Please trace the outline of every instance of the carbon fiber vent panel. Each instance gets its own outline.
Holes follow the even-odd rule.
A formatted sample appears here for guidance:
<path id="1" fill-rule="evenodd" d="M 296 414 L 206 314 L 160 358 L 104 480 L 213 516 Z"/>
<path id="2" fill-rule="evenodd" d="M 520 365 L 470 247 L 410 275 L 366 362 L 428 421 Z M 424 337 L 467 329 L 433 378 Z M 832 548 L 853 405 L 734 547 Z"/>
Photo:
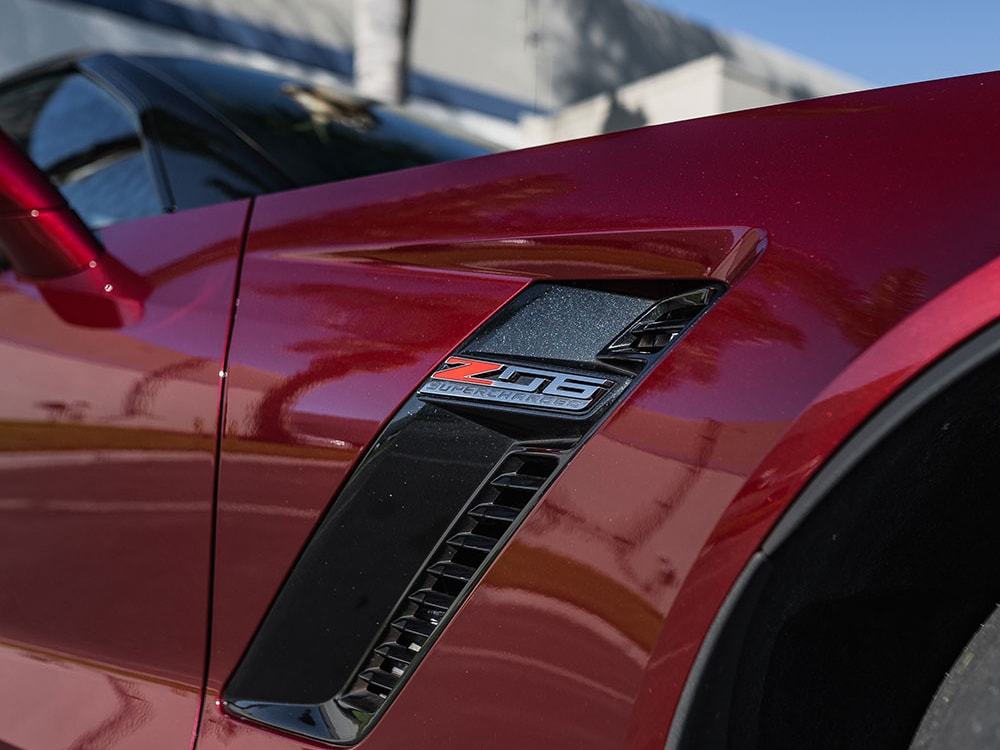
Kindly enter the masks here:
<path id="1" fill-rule="evenodd" d="M 416 390 L 370 448 L 321 522 L 223 693 L 225 709 L 243 718 L 328 743 L 356 743 L 382 714 L 506 542 L 589 435 L 636 380 L 720 294 L 722 285 L 712 282 L 619 282 L 610 284 L 536 284 L 526 289 L 451 354 Z"/>

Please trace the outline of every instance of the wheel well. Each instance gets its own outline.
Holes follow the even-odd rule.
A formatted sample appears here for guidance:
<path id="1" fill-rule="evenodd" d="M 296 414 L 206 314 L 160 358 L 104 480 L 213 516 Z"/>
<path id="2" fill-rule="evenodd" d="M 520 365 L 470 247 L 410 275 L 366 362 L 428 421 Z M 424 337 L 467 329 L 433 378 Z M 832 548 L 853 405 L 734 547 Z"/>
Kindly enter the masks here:
<path id="1" fill-rule="evenodd" d="M 692 673 L 679 724 L 667 748 L 767 748 L 771 750 L 857 747 L 906 748 L 945 672 L 1000 599 L 1000 491 L 1000 328 L 978 337 L 976 346 L 964 347 L 940 363 L 882 411 L 878 439 L 861 431 L 813 482 L 821 491 L 806 491 L 796 504 L 802 504 L 764 549 L 739 591 L 735 591 Z"/>

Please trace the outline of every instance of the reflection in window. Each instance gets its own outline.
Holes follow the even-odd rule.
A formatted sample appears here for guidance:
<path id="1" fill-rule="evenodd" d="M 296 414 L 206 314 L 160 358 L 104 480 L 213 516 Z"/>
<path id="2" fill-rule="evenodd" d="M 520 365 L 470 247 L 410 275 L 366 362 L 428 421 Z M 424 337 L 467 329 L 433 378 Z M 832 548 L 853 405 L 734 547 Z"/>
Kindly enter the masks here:
<path id="1" fill-rule="evenodd" d="M 180 210 L 217 203 L 289 188 L 294 186 L 277 173 L 277 184 L 270 173 L 262 173 L 259 162 L 238 158 L 240 153 L 232 148 L 233 144 L 247 148 L 229 134 L 202 128 L 164 109 L 154 109 L 158 145 L 163 158 L 176 206 Z"/>
<path id="2" fill-rule="evenodd" d="M 260 71 L 230 67 L 196 60 L 165 58 L 141 58 L 146 63 L 213 108 L 219 116 L 250 138 L 297 186 L 334 181 L 489 153 L 491 147 L 420 121 L 407 113 L 302 81 Z"/>
<path id="3" fill-rule="evenodd" d="M 156 186 L 149 171 L 139 130 L 133 117 L 116 99 L 79 73 L 56 77 L 52 76 L 30 82 L 0 95 L 0 126 L 9 132 L 38 166 L 42 168 L 88 225 L 96 229 L 117 222 L 158 214 L 163 210 Z M 19 94 L 28 106 L 12 107 Z"/>
<path id="4" fill-rule="evenodd" d="M 95 228 L 107 226 L 117 222 L 159 214 L 162 209 L 150 181 L 149 173 L 144 155 L 140 152 L 115 160 L 98 170 L 77 180 L 62 185 L 61 189 L 67 200 L 90 227 Z"/>

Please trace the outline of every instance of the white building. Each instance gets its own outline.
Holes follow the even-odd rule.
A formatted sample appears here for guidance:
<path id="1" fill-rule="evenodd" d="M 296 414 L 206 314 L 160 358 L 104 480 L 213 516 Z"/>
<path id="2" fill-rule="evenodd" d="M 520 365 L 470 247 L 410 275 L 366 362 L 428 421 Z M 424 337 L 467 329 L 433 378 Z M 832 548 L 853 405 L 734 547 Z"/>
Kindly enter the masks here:
<path id="1" fill-rule="evenodd" d="M 864 88 L 864 83 L 758 42 L 721 33 L 634 0 L 417 0 L 411 40 L 411 107 L 447 119 L 507 145 L 518 146 Z M 235 59 L 269 67 L 285 66 L 349 86 L 352 70 L 353 0 L 128 0 L 4 0 L 0 14 L 0 76 L 53 55 L 81 49 L 180 53 Z"/>

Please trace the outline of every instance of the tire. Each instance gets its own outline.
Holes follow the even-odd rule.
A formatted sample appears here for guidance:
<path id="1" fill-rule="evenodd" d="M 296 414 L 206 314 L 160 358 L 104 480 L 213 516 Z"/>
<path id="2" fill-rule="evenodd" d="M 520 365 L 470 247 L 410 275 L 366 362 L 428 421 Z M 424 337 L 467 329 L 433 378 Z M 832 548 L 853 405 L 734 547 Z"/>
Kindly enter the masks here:
<path id="1" fill-rule="evenodd" d="M 998 607 L 967 645 L 943 681 L 925 715 L 911 745 L 911 750 L 995 750 L 1000 747 L 1000 607 Z"/>

